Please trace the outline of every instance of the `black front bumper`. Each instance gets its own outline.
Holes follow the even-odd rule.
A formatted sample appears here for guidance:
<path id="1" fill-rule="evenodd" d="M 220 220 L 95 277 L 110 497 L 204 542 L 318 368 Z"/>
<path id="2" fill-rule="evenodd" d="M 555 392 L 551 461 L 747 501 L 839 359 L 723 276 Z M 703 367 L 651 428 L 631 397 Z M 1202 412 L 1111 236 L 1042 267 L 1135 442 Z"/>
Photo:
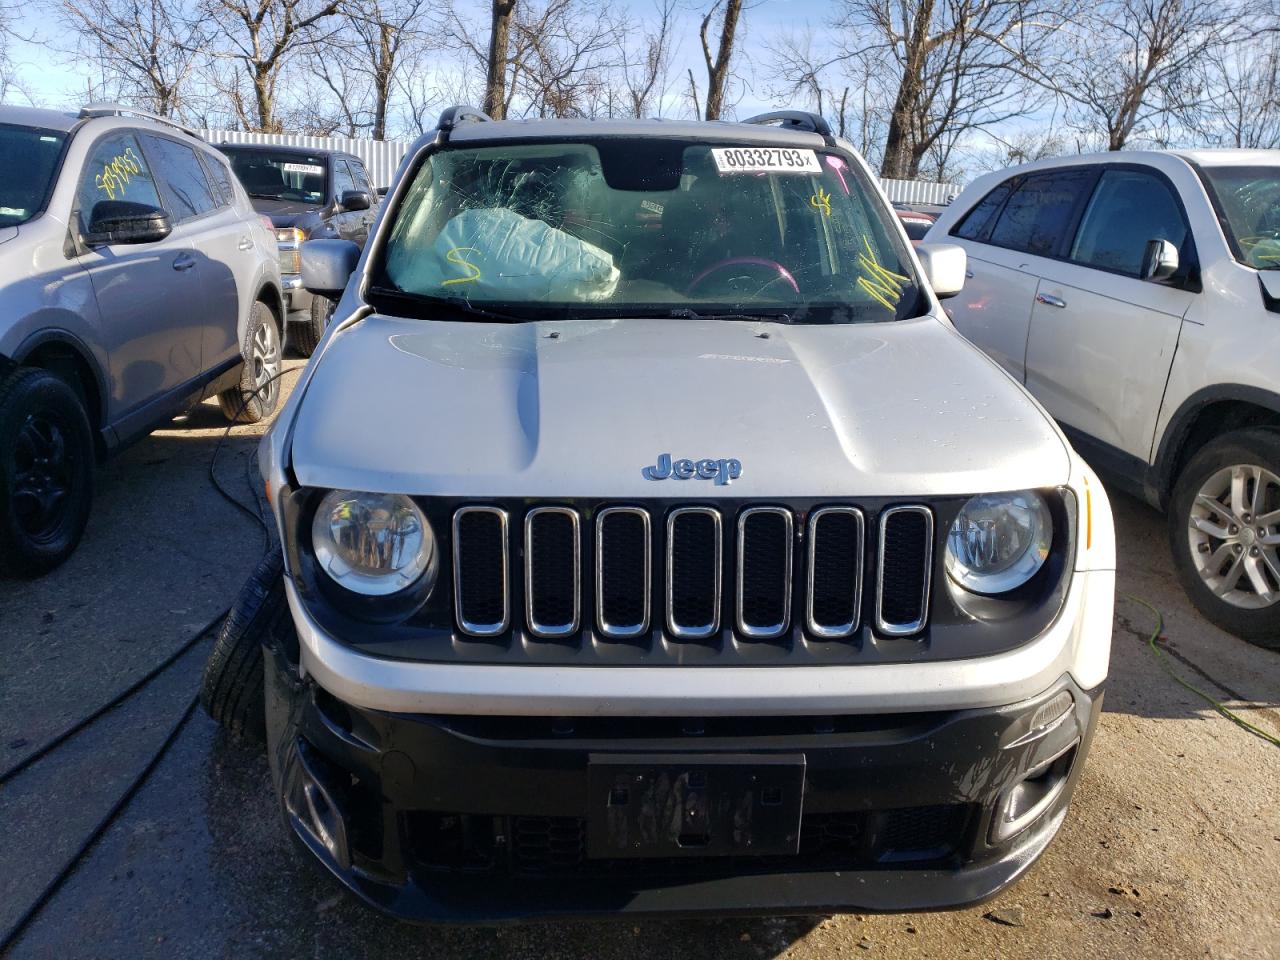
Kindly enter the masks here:
<path id="1" fill-rule="evenodd" d="M 1001 708 L 863 717 L 721 718 L 530 718 L 407 716 L 350 708 L 310 682 L 299 682 L 294 665 L 270 648 L 266 656 L 269 756 L 286 821 L 297 839 L 355 894 L 378 909 L 415 921 L 493 922 L 538 917 L 660 913 L 816 913 L 944 909 L 969 904 L 994 895 L 1021 875 L 1043 851 L 1063 821 L 1101 707 L 1101 691 L 1081 691 L 1067 677 L 1037 698 Z M 803 811 L 798 853 L 770 856 L 686 856 L 644 860 L 587 857 L 588 757 L 603 755 L 783 754 L 805 758 Z M 1020 814 L 1015 834 L 996 840 L 997 825 L 1011 802 Z M 1066 690 L 1072 703 L 1057 720 L 1045 706 Z"/>

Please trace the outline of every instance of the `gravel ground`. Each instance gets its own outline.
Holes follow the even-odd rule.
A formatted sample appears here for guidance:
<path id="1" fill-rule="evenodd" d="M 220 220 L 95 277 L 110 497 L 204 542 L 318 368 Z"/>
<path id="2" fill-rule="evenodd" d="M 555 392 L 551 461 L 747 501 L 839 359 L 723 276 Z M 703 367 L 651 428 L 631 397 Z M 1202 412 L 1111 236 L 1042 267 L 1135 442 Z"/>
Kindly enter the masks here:
<path id="1" fill-rule="evenodd" d="M 1101 725 L 1065 827 L 1042 860 L 1012 889 L 985 906 L 944 914 L 550 924 L 503 928 L 420 929 L 388 921 L 355 904 L 293 851 L 275 815 L 264 757 L 226 741 L 203 713 L 194 712 L 144 784 L 9 950 L 14 958 L 146 957 L 603 958 L 1032 957 L 1280 957 L 1280 751 L 1231 723 L 1166 676 L 1144 643 L 1154 621 L 1148 609 L 1123 599 L 1118 602 L 1110 680 Z M 0 583 L 0 769 L 7 769 L 173 653 L 231 601 L 262 548 L 262 532 L 211 491 L 208 462 L 224 430 L 215 406 L 206 404 L 126 452 L 99 473 L 96 505 L 83 546 L 64 568 L 36 583 Z M 67 857 L 92 835 L 190 705 L 208 643 L 207 636 L 149 688 L 0 788 L 0 937 L 35 903 Z M 1176 586 L 1161 516 L 1118 493 L 1114 498 L 1120 545 L 1119 591 L 1146 599 L 1161 610 L 1178 671 L 1262 727 L 1280 734 L 1280 656 L 1242 643 L 1203 622 Z M 221 452 L 217 476 L 249 504 L 256 428 L 237 427 Z"/>

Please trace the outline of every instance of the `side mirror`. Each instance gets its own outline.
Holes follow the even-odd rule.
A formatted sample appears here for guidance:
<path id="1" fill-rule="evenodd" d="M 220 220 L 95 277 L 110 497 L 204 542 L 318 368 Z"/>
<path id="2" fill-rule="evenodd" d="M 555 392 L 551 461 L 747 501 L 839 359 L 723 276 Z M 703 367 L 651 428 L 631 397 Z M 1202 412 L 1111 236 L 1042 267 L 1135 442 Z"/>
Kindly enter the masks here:
<path id="1" fill-rule="evenodd" d="M 360 255 L 360 248 L 351 241 L 335 239 L 306 240 L 301 247 L 301 271 L 303 287 L 310 292 L 331 299 L 338 299 L 343 292 L 354 270 Z"/>
<path id="2" fill-rule="evenodd" d="M 1140 268 L 1140 279 L 1159 283 L 1166 282 L 1176 274 L 1179 268 L 1178 250 L 1170 241 L 1161 239 L 1152 239 L 1147 242 Z"/>
<path id="3" fill-rule="evenodd" d="M 87 234 L 82 239 L 91 246 L 117 244 L 135 244 L 155 242 L 165 238 L 172 232 L 172 224 L 166 212 L 160 208 L 147 204 L 130 201 L 104 200 L 96 203 L 92 208 Z"/>
<path id="4" fill-rule="evenodd" d="M 389 191 L 389 186 L 380 186 L 376 188 L 377 195 L 381 198 L 385 198 Z"/>
<path id="5" fill-rule="evenodd" d="M 371 206 L 371 197 L 367 192 L 354 190 L 343 191 L 339 199 L 339 209 L 349 212 L 368 210 Z"/>
<path id="6" fill-rule="evenodd" d="M 937 243 L 921 243 L 915 246 L 915 251 L 920 261 L 926 277 L 936 296 L 940 299 L 951 298 L 962 291 L 966 277 L 967 255 L 963 248 L 955 244 Z"/>

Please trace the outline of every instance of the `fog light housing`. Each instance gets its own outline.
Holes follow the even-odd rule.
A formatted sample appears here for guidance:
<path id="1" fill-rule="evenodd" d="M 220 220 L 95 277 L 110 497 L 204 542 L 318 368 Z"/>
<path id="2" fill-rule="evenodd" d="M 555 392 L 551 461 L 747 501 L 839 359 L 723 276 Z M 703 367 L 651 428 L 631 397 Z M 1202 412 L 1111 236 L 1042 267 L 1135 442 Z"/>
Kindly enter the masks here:
<path id="1" fill-rule="evenodd" d="M 990 842 L 994 844 L 1007 840 L 1024 830 L 1054 806 L 1066 787 L 1079 744 L 1078 739 L 1058 754 L 1028 771 L 1017 783 L 1003 792 L 998 799 L 990 829 Z"/>

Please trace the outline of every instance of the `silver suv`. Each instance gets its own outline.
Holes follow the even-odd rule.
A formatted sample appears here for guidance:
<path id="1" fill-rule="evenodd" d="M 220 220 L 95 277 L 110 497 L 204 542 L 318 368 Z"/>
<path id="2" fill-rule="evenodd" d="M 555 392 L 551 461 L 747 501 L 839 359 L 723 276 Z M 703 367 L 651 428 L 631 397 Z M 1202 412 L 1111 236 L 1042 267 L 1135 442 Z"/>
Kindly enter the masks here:
<path id="1" fill-rule="evenodd" d="M 8 174 L 0 186 L 0 524 L 0 573 L 36 576 L 61 563 L 76 547 L 89 515 L 93 464 L 206 396 L 217 395 L 227 417 L 255 422 L 275 409 L 283 344 L 282 301 L 274 233 L 255 212 L 223 157 L 192 132 L 169 122 L 112 105 L 97 105 L 75 114 L 0 106 L 0 157 L 6 157 Z"/>
<path id="2" fill-rule="evenodd" d="M 983 899 L 1024 873 L 1062 825 L 1099 713 L 1112 627 L 1115 546 L 1108 502 L 1097 480 L 1026 391 L 952 329 L 938 300 L 961 289 L 965 260 L 958 247 L 910 244 L 863 160 L 817 116 L 787 111 L 743 123 L 496 121 L 456 108 L 408 155 L 363 255 L 341 239 L 303 244 L 303 280 L 318 294 L 341 298 L 325 338 L 262 446 L 261 462 L 284 547 L 256 572 L 208 664 L 204 704 L 235 729 L 265 728 L 276 787 L 291 833 L 353 892 L 384 911 L 421 920 L 651 912 L 930 909 Z M 237 687 L 265 651 L 265 706 Z"/>

